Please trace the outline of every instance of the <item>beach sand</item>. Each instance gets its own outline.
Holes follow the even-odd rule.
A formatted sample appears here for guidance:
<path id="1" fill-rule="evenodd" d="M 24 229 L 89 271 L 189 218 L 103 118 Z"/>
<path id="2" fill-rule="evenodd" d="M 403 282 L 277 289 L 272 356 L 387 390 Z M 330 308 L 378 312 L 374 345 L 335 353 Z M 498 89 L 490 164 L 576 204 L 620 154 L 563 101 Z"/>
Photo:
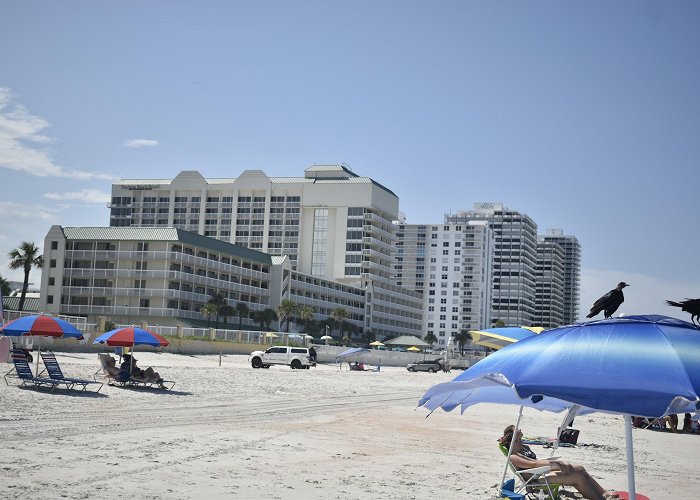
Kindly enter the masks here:
<path id="1" fill-rule="evenodd" d="M 172 391 L 123 388 L 105 385 L 99 394 L 60 390 L 53 392 L 0 385 L 0 498 L 153 498 L 157 499 L 222 498 L 325 499 L 473 499 L 496 498 L 505 460 L 495 444 L 504 427 L 515 422 L 518 407 L 487 404 L 472 407 L 463 415 L 438 411 L 429 416 L 416 402 L 431 385 L 453 379 L 458 373 L 408 373 L 404 368 L 383 367 L 381 372 L 352 372 L 329 364 L 303 371 L 281 366 L 254 370 L 242 355 L 217 356 L 191 356 L 136 352 L 140 367 L 153 366 L 164 377 L 177 383 Z M 700 436 L 640 430 L 634 430 L 637 490 L 654 500 L 697 497 L 700 487 L 698 475 Z M 579 446 L 557 450 L 562 459 L 583 464 L 605 488 L 626 490 L 624 427 L 621 416 L 597 414 L 577 417 L 574 427 L 580 430 Z M 526 436 L 553 436 L 562 416 L 526 409 L 521 423 Z M 99 366 L 96 354 L 56 354 L 66 376 L 90 378 Z M 532 446 L 541 458 L 550 451 L 540 446 Z M 0 364 L 6 372 L 12 365 Z"/>

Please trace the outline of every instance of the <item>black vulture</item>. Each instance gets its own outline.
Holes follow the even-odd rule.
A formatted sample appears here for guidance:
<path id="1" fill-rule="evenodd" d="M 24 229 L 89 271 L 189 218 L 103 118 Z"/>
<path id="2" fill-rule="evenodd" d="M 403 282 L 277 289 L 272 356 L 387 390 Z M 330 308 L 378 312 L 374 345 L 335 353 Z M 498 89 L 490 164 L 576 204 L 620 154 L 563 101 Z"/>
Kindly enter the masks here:
<path id="1" fill-rule="evenodd" d="M 596 301 L 591 308 L 589 314 L 585 317 L 592 318 L 604 310 L 604 316 L 606 319 L 611 317 L 612 315 L 624 301 L 624 295 L 622 291 L 623 287 L 630 286 L 624 282 L 620 282 L 615 289 L 611 290 Z"/>
<path id="2" fill-rule="evenodd" d="M 700 299 L 686 299 L 681 302 L 676 302 L 668 300 L 666 302 L 669 306 L 680 307 L 682 310 L 691 314 L 691 321 L 696 325 L 696 319 L 699 326 L 700 324 Z"/>

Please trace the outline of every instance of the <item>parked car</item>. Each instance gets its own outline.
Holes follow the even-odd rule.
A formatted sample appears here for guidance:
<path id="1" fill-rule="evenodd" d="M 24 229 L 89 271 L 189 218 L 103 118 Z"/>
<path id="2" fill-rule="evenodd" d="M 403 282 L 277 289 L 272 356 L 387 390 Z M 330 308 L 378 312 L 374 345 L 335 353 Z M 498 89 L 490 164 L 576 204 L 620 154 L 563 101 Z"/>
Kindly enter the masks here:
<path id="1" fill-rule="evenodd" d="M 424 360 L 417 363 L 412 363 L 407 365 L 407 369 L 409 372 L 422 371 L 433 373 L 444 370 L 440 360 Z"/>
<path id="2" fill-rule="evenodd" d="M 311 366 L 317 365 L 315 359 L 312 359 L 308 348 L 304 348 L 285 346 L 273 346 L 264 351 L 254 351 L 249 357 L 249 361 L 253 368 L 268 368 L 274 364 L 287 365 L 294 369 L 307 369 Z"/>

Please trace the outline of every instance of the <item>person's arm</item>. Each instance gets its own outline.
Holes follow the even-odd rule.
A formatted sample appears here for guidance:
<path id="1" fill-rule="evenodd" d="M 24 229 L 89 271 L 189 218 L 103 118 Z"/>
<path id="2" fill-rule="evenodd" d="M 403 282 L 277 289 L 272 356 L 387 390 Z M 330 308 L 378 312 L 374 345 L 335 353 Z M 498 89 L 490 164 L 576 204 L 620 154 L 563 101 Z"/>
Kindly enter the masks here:
<path id="1" fill-rule="evenodd" d="M 539 460 L 535 459 L 526 458 L 516 454 L 511 454 L 510 459 L 511 463 L 518 469 L 529 469 L 546 466 L 551 466 L 553 470 L 559 470 L 559 463 L 556 461 L 550 461 L 546 459 Z"/>

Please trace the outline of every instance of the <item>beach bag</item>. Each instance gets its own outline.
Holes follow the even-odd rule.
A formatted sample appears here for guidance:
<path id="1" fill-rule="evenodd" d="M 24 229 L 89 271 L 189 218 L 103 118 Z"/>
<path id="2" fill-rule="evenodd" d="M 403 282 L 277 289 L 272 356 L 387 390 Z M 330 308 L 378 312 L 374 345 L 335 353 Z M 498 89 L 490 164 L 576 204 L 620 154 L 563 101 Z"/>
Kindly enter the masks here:
<path id="1" fill-rule="evenodd" d="M 559 443 L 565 443 L 574 445 L 578 443 L 577 442 L 579 434 L 579 430 L 571 428 L 567 428 L 562 431 L 559 437 Z"/>

